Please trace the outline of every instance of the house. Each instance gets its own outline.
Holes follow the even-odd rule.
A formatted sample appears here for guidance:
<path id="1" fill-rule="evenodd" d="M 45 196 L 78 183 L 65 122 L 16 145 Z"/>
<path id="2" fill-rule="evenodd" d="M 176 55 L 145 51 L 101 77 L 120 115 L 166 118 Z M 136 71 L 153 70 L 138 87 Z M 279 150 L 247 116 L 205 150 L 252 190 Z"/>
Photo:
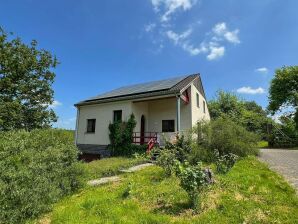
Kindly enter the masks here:
<path id="1" fill-rule="evenodd" d="M 154 137 L 157 141 L 161 141 L 161 136 L 165 136 L 169 138 L 173 135 L 189 130 L 195 125 L 198 120 L 210 120 L 205 94 L 201 79 L 199 74 L 190 75 L 128 86 L 119 88 L 111 91 L 80 102 L 75 105 L 77 109 L 76 134 L 76 144 L 82 152 L 92 154 L 101 154 L 105 156 L 107 146 L 110 144 L 108 127 L 111 122 L 127 120 L 133 112 L 137 123 L 133 138 L 135 144 L 146 144 Z"/>

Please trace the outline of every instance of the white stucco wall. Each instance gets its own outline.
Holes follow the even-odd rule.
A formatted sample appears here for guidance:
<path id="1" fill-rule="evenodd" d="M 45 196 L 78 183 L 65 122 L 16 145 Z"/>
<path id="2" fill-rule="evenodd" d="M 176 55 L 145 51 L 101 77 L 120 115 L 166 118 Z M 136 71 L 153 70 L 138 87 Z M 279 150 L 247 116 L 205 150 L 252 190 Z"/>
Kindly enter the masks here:
<path id="1" fill-rule="evenodd" d="M 113 122 L 113 110 L 122 110 L 122 119 L 127 120 L 132 112 L 132 103 L 129 101 L 125 101 L 121 102 L 117 102 L 94 105 L 82 106 L 80 108 L 78 124 L 78 129 L 77 144 L 92 144 L 107 145 L 110 143 L 109 138 L 109 132 L 108 125 Z M 96 124 L 95 133 L 86 133 L 87 127 L 87 119 L 96 119 Z"/>
<path id="2" fill-rule="evenodd" d="M 127 120 L 132 112 L 134 113 L 137 123 L 135 130 L 136 132 L 140 132 L 141 116 L 145 115 L 145 132 L 162 132 L 162 120 L 175 120 L 175 131 L 177 131 L 177 100 L 175 96 L 170 98 L 158 99 L 154 100 L 139 102 L 124 101 L 101 104 L 95 105 L 81 106 L 80 109 L 78 121 L 77 136 L 77 144 L 91 144 L 106 145 L 110 144 L 108 126 L 113 120 L 113 110 L 122 110 L 122 119 Z M 210 120 L 208 108 L 206 102 L 206 113 L 203 112 L 203 101 L 207 102 L 192 83 L 188 89 L 190 100 L 190 102 L 186 105 L 182 99 L 180 103 L 181 115 L 181 131 L 186 131 L 190 130 L 192 126 L 196 125 L 196 122 L 203 119 Z M 87 125 L 87 119 L 96 119 L 96 126 L 95 133 L 86 133 Z M 196 93 L 198 93 L 200 97 L 200 108 L 197 107 L 196 98 Z"/>
<path id="3" fill-rule="evenodd" d="M 210 117 L 208 109 L 206 100 L 203 96 L 192 83 L 191 88 L 191 118 L 192 126 L 196 125 L 197 121 L 204 120 L 209 121 L 210 119 Z M 199 95 L 199 107 L 197 107 L 197 103 L 196 96 L 197 92 Z M 203 101 L 205 101 L 205 107 L 206 109 L 204 114 L 203 107 Z"/>
<path id="4" fill-rule="evenodd" d="M 149 131 L 148 130 L 149 121 L 148 110 L 148 102 L 146 101 L 144 102 L 140 102 L 132 103 L 132 111 L 135 116 L 136 121 L 137 123 L 136 127 L 134 131 L 136 132 L 140 132 L 141 126 L 141 118 L 143 114 L 145 118 L 145 132 Z"/>

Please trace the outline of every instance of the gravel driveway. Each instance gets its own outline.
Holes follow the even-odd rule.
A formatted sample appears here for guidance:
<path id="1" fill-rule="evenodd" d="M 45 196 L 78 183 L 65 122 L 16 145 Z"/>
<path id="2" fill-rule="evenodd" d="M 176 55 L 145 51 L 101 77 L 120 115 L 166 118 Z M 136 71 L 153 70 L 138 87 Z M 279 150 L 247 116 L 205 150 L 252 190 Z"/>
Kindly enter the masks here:
<path id="1" fill-rule="evenodd" d="M 260 161 L 261 160 L 269 164 L 269 167 L 276 171 L 285 177 L 288 181 L 290 183 L 298 190 L 298 150 L 275 149 L 274 149 L 261 149 L 260 157 Z"/>

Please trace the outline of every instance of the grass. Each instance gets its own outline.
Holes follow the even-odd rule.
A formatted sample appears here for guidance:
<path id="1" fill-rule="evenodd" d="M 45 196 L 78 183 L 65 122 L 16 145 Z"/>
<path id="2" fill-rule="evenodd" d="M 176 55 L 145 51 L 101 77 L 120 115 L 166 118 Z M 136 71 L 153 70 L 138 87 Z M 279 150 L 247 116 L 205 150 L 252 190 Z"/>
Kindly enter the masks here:
<path id="1" fill-rule="evenodd" d="M 269 144 L 268 146 L 268 141 L 259 141 L 257 145 L 258 148 L 268 148 Z"/>
<path id="2" fill-rule="evenodd" d="M 144 163 L 145 159 L 137 159 L 125 157 L 113 157 L 111 158 L 105 158 L 100 160 L 96 160 L 89 163 L 84 163 L 83 165 L 85 169 L 85 179 L 88 180 L 99 178 L 103 177 L 116 175 L 120 173 L 120 171 L 119 170 L 143 163 Z"/>
<path id="3" fill-rule="evenodd" d="M 207 189 L 202 195 L 202 205 L 200 213 L 196 214 L 189 207 L 189 201 L 186 194 L 179 186 L 178 180 L 174 177 L 166 178 L 163 171 L 160 167 L 149 167 L 141 171 L 131 174 L 122 174 L 122 182 L 109 184 L 99 187 L 88 187 L 84 189 L 78 194 L 66 198 L 55 205 L 53 212 L 46 217 L 47 222 L 56 223 L 70 223 L 74 224 L 79 223 L 137 223 L 295 223 L 298 219 L 298 199 L 294 189 L 289 186 L 282 178 L 254 157 L 249 157 L 238 162 L 228 174 L 224 175 L 217 175 L 216 183 Z M 111 159 L 107 159 L 104 166 L 109 166 Z M 93 170 L 93 164 L 91 163 L 88 168 Z M 96 165 L 96 169 L 102 170 L 104 167 L 98 168 Z"/>

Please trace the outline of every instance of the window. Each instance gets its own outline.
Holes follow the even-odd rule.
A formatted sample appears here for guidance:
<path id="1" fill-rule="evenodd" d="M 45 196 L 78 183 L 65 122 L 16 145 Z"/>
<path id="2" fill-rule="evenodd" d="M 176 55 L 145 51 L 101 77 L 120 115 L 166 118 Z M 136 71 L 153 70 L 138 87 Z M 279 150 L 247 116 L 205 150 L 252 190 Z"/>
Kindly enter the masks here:
<path id="1" fill-rule="evenodd" d="M 206 113 L 206 104 L 204 100 L 203 103 L 203 112 Z"/>
<path id="2" fill-rule="evenodd" d="M 175 130 L 174 120 L 162 120 L 162 132 L 174 132 Z"/>
<path id="3" fill-rule="evenodd" d="M 200 106 L 199 95 L 200 94 L 196 93 L 196 98 L 197 106 L 199 109 Z"/>
<path id="4" fill-rule="evenodd" d="M 114 113 L 113 121 L 116 122 L 121 122 L 122 120 L 122 110 L 115 110 Z"/>
<path id="5" fill-rule="evenodd" d="M 96 119 L 87 119 L 87 133 L 95 133 Z"/>

